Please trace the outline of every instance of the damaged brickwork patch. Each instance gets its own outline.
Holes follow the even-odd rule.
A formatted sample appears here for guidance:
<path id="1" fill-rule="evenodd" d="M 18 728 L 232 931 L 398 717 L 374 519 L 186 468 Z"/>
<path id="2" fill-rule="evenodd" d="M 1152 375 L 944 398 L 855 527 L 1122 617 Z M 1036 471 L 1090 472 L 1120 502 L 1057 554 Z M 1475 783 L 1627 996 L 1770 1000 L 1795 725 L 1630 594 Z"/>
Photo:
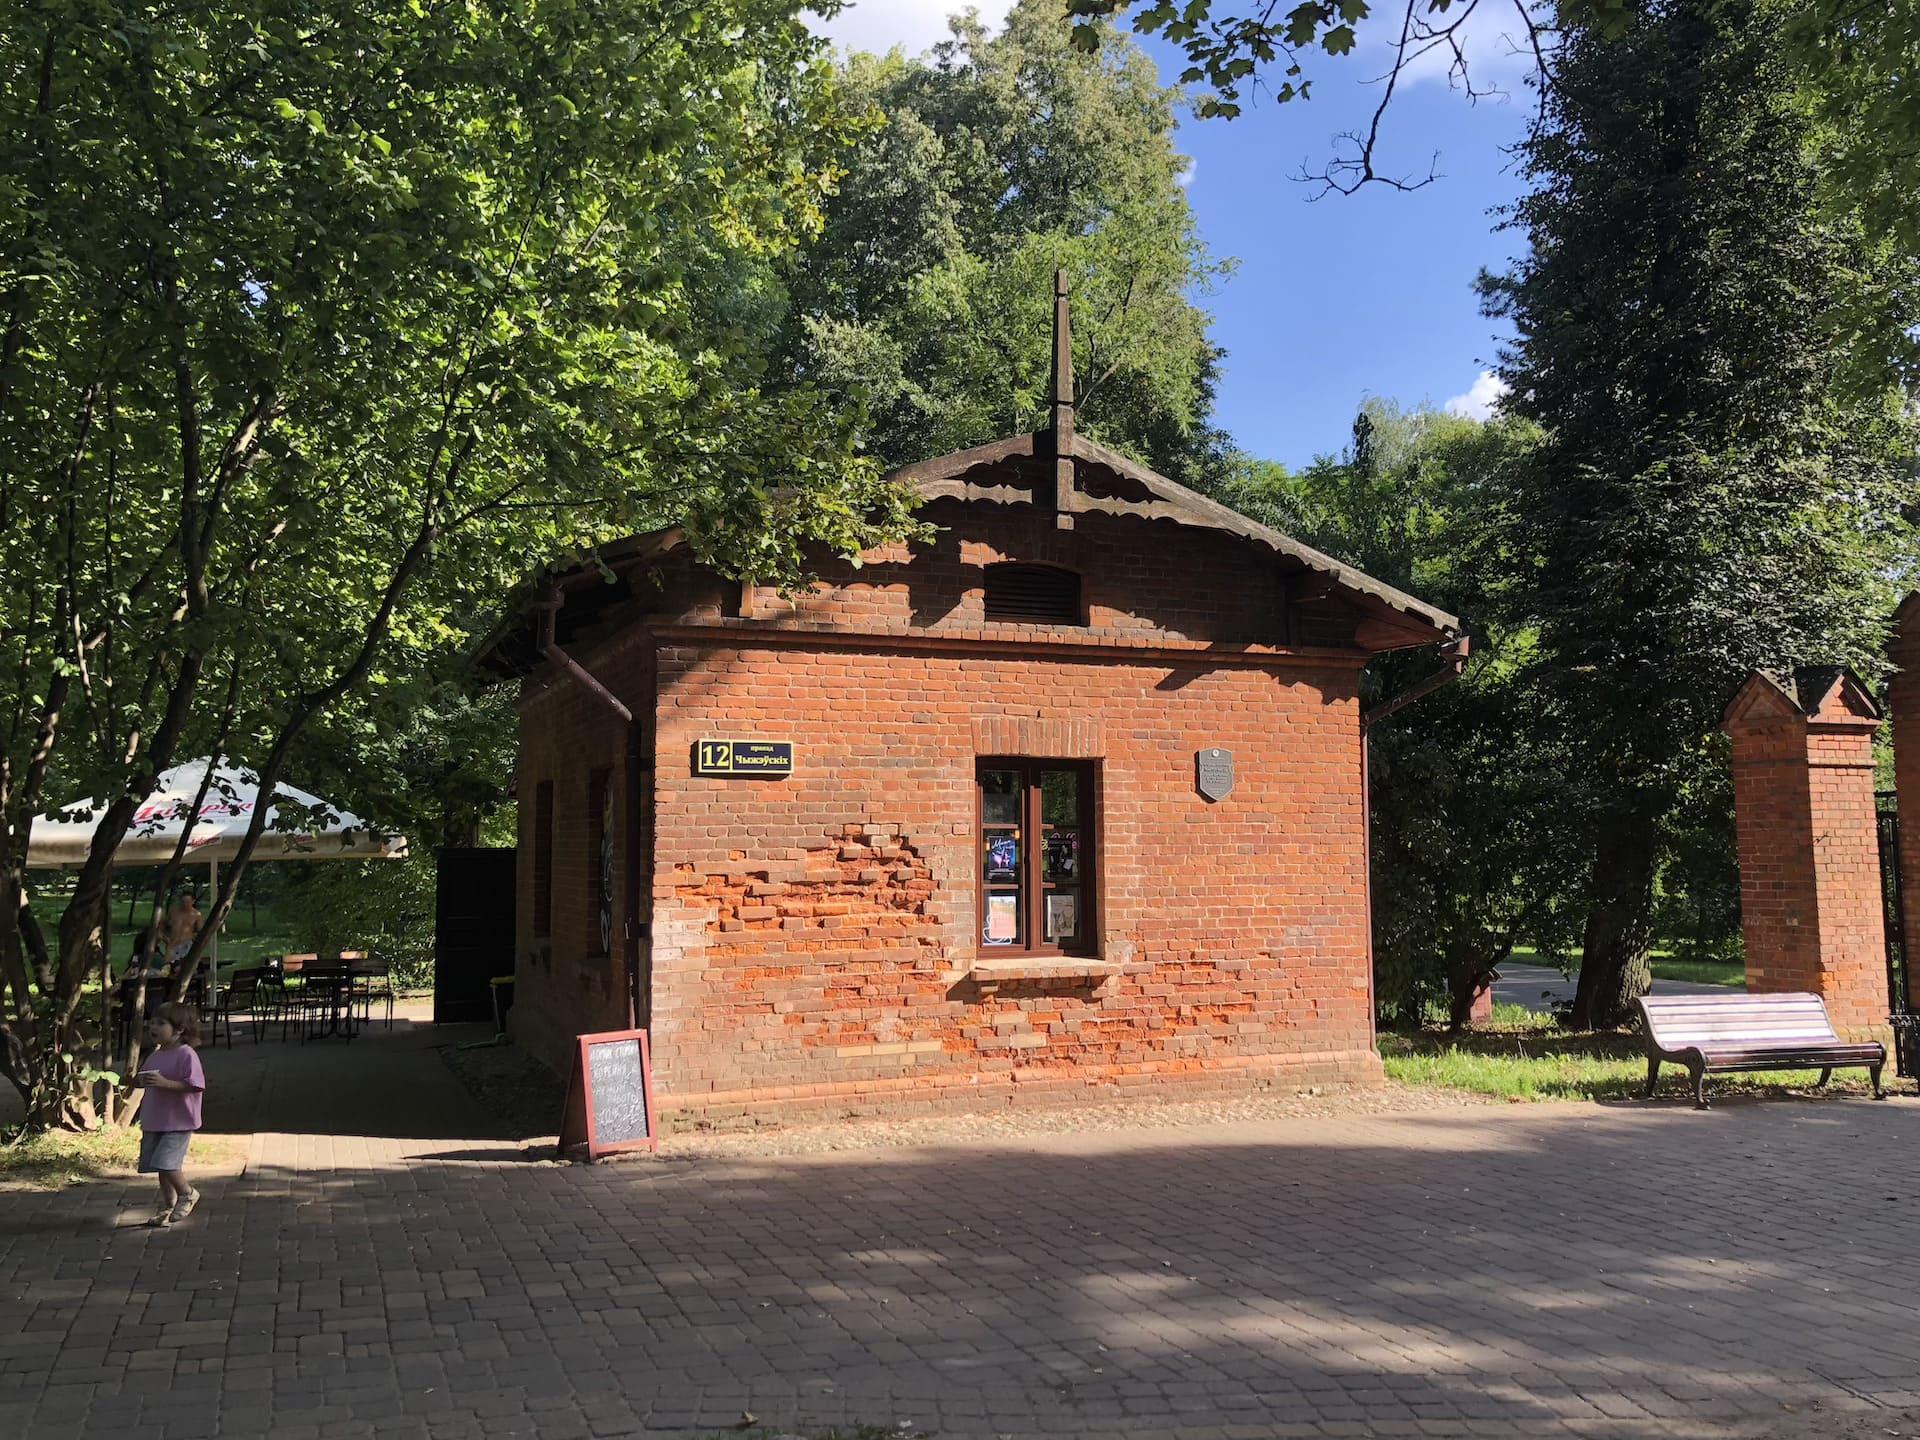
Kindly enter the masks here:
<path id="1" fill-rule="evenodd" d="M 746 865 L 675 887 L 682 902 L 713 907 L 707 926 L 710 957 L 763 952 L 770 932 L 778 935 L 786 955 L 912 943 L 936 946 L 939 940 L 929 910 L 936 887 L 931 871 L 915 847 L 892 826 L 856 823 L 847 825 L 838 839 L 801 853 L 797 859 L 757 867 Z M 767 966 L 769 979 L 788 968 Z"/>

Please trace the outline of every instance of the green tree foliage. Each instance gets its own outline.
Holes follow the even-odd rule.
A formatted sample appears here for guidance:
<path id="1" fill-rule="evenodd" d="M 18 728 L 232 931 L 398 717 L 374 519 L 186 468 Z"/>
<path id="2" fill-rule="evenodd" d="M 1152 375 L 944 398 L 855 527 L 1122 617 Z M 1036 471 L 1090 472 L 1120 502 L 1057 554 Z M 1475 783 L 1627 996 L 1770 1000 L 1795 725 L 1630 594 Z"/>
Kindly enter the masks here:
<path id="1" fill-rule="evenodd" d="M 1720 711 L 1750 669 L 1808 663 L 1872 665 L 1904 536 L 1897 507 L 1912 495 L 1914 432 L 1886 361 L 1886 335 L 1858 329 L 1860 289 L 1874 255 L 1858 229 L 1820 206 L 1817 136 L 1796 100 L 1779 42 L 1781 6 L 1744 0 L 1666 0 L 1616 40 L 1581 30 L 1567 35 L 1546 117 L 1521 150 L 1530 192 L 1511 217 L 1531 251 L 1509 274 L 1483 280 L 1488 307 L 1517 331 L 1499 372 L 1512 388 L 1505 407 L 1544 429 L 1494 518 L 1508 554 L 1507 580 L 1490 598 L 1509 625 L 1536 629 L 1543 668 L 1538 723 L 1559 728 L 1574 756 L 1565 787 L 1592 816 L 1576 1024 L 1617 1022 L 1644 985 L 1656 876 L 1685 806 L 1724 759 L 1716 732 Z M 1869 312 L 1882 331 L 1899 332 L 1914 318 L 1884 307 Z"/>
<path id="2" fill-rule="evenodd" d="M 903 501 L 856 459 L 835 405 L 804 385 L 762 390 L 763 361 L 725 296 L 813 229 L 847 124 L 830 68 L 787 0 L 727 0 L 695 10 L 643 0 L 536 0 L 506 8 L 199 0 L 161 13 L 108 0 L 0 0 L 0 912 L 0 980 L 6 991 L 0 1062 L 40 1124 L 86 1119 L 85 1095 L 66 1082 L 87 1043 L 81 981 L 104 963 L 110 856 L 158 770 L 195 755 L 225 752 L 273 780 L 299 766 L 316 724 L 335 724 L 335 742 L 401 724 L 425 659 L 458 646 L 523 569 L 571 545 L 671 520 L 716 564 L 767 579 L 792 579 L 820 545 L 844 551 L 908 528 Z M 30 817 L 86 795 L 102 798 L 96 844 L 51 938 L 24 905 Z M 245 863 L 226 867 L 217 916 L 230 902 Z"/>
<path id="3" fill-rule="evenodd" d="M 417 669 L 391 675 L 375 705 L 345 705 L 313 726 L 302 754 L 302 775 L 323 793 L 355 795 L 356 803 L 408 839 L 405 859 L 257 868 L 252 878 L 280 868 L 291 872 L 282 889 L 279 913 L 308 950 L 361 949 L 390 960 L 397 982 L 412 986 L 432 983 L 438 850 L 443 846 L 513 845 L 515 825 L 508 790 L 519 738 L 513 690 L 504 684 L 475 682 L 462 655 L 420 656 Z"/>
<path id="4" fill-rule="evenodd" d="M 1269 464 L 1245 463 L 1223 499 L 1465 617 L 1473 629 L 1474 653 L 1460 680 L 1371 725 L 1368 737 L 1372 811 L 1376 998 L 1383 1021 L 1417 1023 L 1429 1003 L 1443 1006 L 1457 1026 L 1517 943 L 1564 951 L 1579 871 L 1581 829 L 1563 783 L 1570 761 L 1561 736 L 1531 723 L 1536 674 L 1531 633 L 1488 621 L 1485 598 L 1502 583 L 1502 547 L 1490 543 L 1486 520 L 1539 440 L 1537 428 L 1511 419 L 1487 423 L 1370 401 L 1356 420 L 1354 444 L 1343 457 L 1320 459 L 1296 476 Z M 1421 653 L 1370 668 L 1364 704 L 1371 705 L 1432 673 L 1441 661 Z"/>
<path id="5" fill-rule="evenodd" d="M 386 960 L 395 984 L 404 987 L 431 986 L 434 974 L 436 867 L 431 852 L 388 861 L 333 861 L 308 865 L 286 885 L 278 915 L 305 945 L 321 955 L 356 949 Z"/>
<path id="6" fill-rule="evenodd" d="M 1208 317 L 1190 301 L 1224 271 L 1201 243 L 1180 182 L 1186 162 L 1173 148 L 1178 92 L 1160 86 L 1153 64 L 1134 44 L 1102 27 L 1090 51 L 1073 49 L 1057 8 L 1045 0 L 1022 0 L 992 39 L 971 12 L 952 21 L 954 36 L 925 59 L 852 55 L 843 71 L 847 94 L 877 117 L 852 151 L 820 236 L 784 266 L 790 300 L 781 346 L 792 374 L 867 405 L 866 443 L 886 464 L 906 463 L 1032 427 L 1044 408 L 1050 361 L 1051 273 L 1064 266 L 1073 285 L 1077 383 L 1085 431 L 1177 478 L 1197 478 L 1219 463 L 1221 445 L 1208 420 L 1219 353 L 1206 337 Z"/>
<path id="7" fill-rule="evenodd" d="M 1889 257 L 1920 257 L 1920 85 L 1914 70 L 1920 57 L 1920 0 L 1807 0 L 1792 10 L 1784 32 L 1787 51 L 1824 126 L 1829 155 L 1827 170 L 1840 203 L 1857 208 L 1870 234 L 1884 242 Z M 1920 373 L 1908 349 L 1909 373 Z"/>

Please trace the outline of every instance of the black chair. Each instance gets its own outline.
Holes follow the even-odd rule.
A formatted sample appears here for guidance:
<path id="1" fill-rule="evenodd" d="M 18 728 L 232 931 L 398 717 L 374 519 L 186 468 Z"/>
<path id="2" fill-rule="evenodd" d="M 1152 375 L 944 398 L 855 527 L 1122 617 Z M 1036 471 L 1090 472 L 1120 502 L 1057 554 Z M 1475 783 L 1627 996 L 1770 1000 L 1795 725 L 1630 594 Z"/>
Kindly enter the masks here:
<path id="1" fill-rule="evenodd" d="M 167 999 L 170 981 L 166 971 L 159 969 L 149 970 L 136 966 L 127 971 L 116 984 L 114 995 L 116 1042 L 116 1053 L 123 1054 L 130 1048 L 136 1003 L 146 1019 L 150 1019 L 154 1010 Z"/>
<path id="2" fill-rule="evenodd" d="M 300 972 L 302 984 L 288 994 L 296 996 L 303 1041 L 327 1035 L 340 1034 L 353 1039 L 353 976 L 349 967 L 336 963 L 306 964 Z"/>
<path id="3" fill-rule="evenodd" d="M 297 1021 L 301 1023 L 303 1035 L 306 1016 L 312 997 L 307 993 L 305 978 L 307 972 L 317 961 L 317 954 L 288 954 L 272 958 L 265 967 L 267 971 L 263 987 L 272 998 L 273 1008 L 271 1019 L 279 1020 L 282 1040 L 286 1039 L 289 1026 Z"/>
<path id="4" fill-rule="evenodd" d="M 270 955 L 261 958 L 257 971 L 257 1004 L 262 1028 L 280 1019 L 285 990 L 282 966 L 283 956 Z"/>
<path id="5" fill-rule="evenodd" d="M 371 1024 L 371 1009 L 374 1002 L 385 1001 L 385 1027 L 391 1030 L 397 993 L 392 981 L 390 962 L 382 958 L 371 957 L 362 952 L 342 952 L 341 960 L 348 964 L 353 976 L 353 999 L 360 1009 L 362 1021 Z"/>
<path id="6" fill-rule="evenodd" d="M 212 1035 L 217 1045 L 223 1023 L 225 1027 L 228 1046 L 232 1049 L 232 1020 L 236 1012 L 252 1019 L 254 1039 L 258 1045 L 265 1025 L 263 1010 L 273 1002 L 263 981 L 266 973 L 264 967 L 236 970 L 216 994 L 212 1022 Z"/>

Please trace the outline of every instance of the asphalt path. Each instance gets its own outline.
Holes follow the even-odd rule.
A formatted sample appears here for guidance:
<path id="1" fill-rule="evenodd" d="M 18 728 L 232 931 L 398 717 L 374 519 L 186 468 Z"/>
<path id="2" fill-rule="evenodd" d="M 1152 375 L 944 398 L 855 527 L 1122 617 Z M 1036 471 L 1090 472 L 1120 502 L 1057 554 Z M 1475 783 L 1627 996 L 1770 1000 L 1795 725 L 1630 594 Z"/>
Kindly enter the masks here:
<path id="1" fill-rule="evenodd" d="M 1509 964 L 1500 967 L 1493 991 L 1495 1002 L 1521 1005 L 1532 1011 L 1545 1012 L 1572 1001 L 1575 983 L 1553 967 L 1527 964 Z M 1654 979 L 1651 993 L 1663 995 L 1712 995 L 1729 993 L 1734 987 L 1661 979 Z"/>

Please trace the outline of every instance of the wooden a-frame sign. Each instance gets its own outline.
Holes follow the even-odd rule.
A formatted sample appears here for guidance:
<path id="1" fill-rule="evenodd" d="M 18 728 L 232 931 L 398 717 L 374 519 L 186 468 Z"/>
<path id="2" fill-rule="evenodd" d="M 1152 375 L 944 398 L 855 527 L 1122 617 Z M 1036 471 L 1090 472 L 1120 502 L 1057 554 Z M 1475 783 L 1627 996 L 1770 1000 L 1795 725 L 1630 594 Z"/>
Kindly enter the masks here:
<path id="1" fill-rule="evenodd" d="M 590 1161 L 612 1153 L 637 1150 L 658 1151 L 658 1136 L 652 1087 L 648 1032 L 639 1029 L 579 1035 L 570 1069 L 558 1144 L 562 1155 L 584 1144 Z"/>

